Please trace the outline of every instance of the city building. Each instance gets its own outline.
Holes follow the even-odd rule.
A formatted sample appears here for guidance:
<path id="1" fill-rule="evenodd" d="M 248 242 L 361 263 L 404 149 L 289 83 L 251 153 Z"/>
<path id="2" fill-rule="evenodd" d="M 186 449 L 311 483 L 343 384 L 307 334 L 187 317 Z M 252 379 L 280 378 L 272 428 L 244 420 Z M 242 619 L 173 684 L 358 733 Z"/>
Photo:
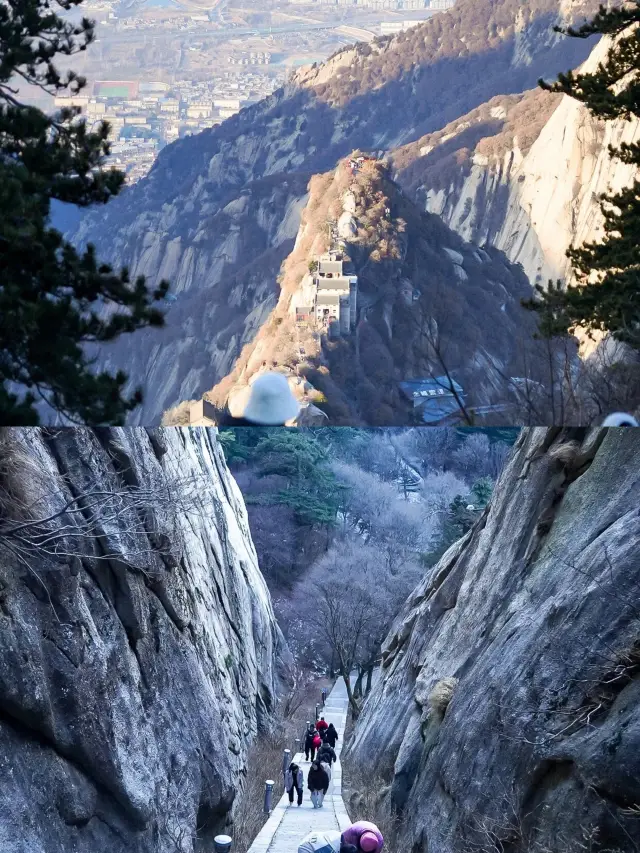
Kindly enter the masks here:
<path id="1" fill-rule="evenodd" d="M 424 22 L 420 20 L 402 20 L 404 21 L 382 22 L 380 26 L 382 35 L 392 35 L 409 29 Z"/>
<path id="2" fill-rule="evenodd" d="M 159 102 L 160 106 L 161 112 L 168 113 L 174 115 L 178 115 L 180 110 L 180 102 L 176 99 L 168 98 L 164 98 Z"/>
<path id="3" fill-rule="evenodd" d="M 84 110 L 86 110 L 90 100 L 88 96 L 59 96 L 54 98 L 54 106 L 58 108 L 73 107 L 78 107 Z"/>
<path id="4" fill-rule="evenodd" d="M 102 102 L 98 101 L 94 99 L 91 99 L 88 104 L 86 109 L 86 113 L 89 118 L 95 118 L 104 116 L 106 112 L 106 105 Z"/>
<path id="5" fill-rule="evenodd" d="M 188 119 L 207 118 L 211 116 L 212 109 L 210 104 L 202 103 L 194 103 L 187 107 L 186 115 Z"/>
<path id="6" fill-rule="evenodd" d="M 219 109 L 232 110 L 239 111 L 241 107 L 241 100 L 237 98 L 214 98 L 213 102 L 213 106 Z"/>
<path id="7" fill-rule="evenodd" d="M 170 89 L 169 84 L 161 82 L 143 82 L 139 84 L 139 93 L 142 95 L 167 93 Z"/>

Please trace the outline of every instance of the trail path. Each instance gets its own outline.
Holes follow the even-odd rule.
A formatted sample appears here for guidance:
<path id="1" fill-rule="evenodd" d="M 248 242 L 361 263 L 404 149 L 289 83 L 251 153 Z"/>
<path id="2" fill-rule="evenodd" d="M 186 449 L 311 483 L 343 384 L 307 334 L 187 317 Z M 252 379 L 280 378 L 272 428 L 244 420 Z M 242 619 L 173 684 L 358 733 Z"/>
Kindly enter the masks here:
<path id="1" fill-rule="evenodd" d="M 342 798 L 342 771 L 340 759 L 348 710 L 348 699 L 343 679 L 339 679 L 329 695 L 322 713 L 328 723 L 333 723 L 338 732 L 339 738 L 335 750 L 339 760 L 332 765 L 332 778 L 322 809 L 314 809 L 312 805 L 307 787 L 307 773 L 311 763 L 304 759 L 304 753 L 298 753 L 294 758 L 304 772 L 304 793 L 302 806 L 298 807 L 294 797 L 294 804 L 290 805 L 286 792 L 275 807 L 266 823 L 250 847 L 248 853 L 296 853 L 299 844 L 304 836 L 313 830 L 343 830 L 351 823 Z"/>

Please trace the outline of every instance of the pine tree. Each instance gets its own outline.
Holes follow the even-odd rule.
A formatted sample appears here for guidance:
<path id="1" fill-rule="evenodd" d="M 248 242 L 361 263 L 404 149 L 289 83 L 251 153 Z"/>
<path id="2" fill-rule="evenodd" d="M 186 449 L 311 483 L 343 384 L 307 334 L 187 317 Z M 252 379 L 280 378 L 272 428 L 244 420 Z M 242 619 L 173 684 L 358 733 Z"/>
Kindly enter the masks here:
<path id="1" fill-rule="evenodd" d="M 62 74 L 54 64 L 55 58 L 84 51 L 94 38 L 94 24 L 86 19 L 77 25 L 57 15 L 50 0 L 9 0 L 0 4 L 0 424 L 38 424 L 39 418 L 35 403 L 43 400 L 71 421 L 94 424 L 123 423 L 126 414 L 141 402 L 141 391 L 125 396 L 125 373 L 95 372 L 85 346 L 111 340 L 144 327 L 163 325 L 163 314 L 153 303 L 165 297 L 169 284 L 162 282 L 151 292 L 142 276 L 131 282 L 127 269 L 117 273 L 98 260 L 92 245 L 80 253 L 49 224 L 51 199 L 82 206 L 109 201 L 123 187 L 124 173 L 102 167 L 109 150 L 107 122 L 90 132 L 76 107 L 64 108 L 52 115 L 20 101 L 17 85 L 31 84 L 53 95 L 79 93 L 87 82 L 72 71 Z M 83 0 L 55 0 L 61 10 L 70 11 Z"/>
<path id="2" fill-rule="evenodd" d="M 546 291 L 537 284 L 538 297 L 522 304 L 541 314 L 540 335 L 544 337 L 565 334 L 580 326 L 591 332 L 610 332 L 614 338 L 640 349 L 640 181 L 635 180 L 631 186 L 618 193 L 601 197 L 601 207 L 604 217 L 604 235 L 601 243 L 588 243 L 579 248 L 571 248 L 568 252 L 576 277 L 576 284 L 565 289 L 553 285 Z M 640 23 L 640 0 L 633 0 L 622 7 L 608 10 L 603 5 L 593 20 L 578 29 L 555 29 L 571 37 L 586 38 L 594 34 L 605 34 L 616 38 L 605 60 L 595 72 L 583 74 L 561 74 L 553 85 L 540 81 L 541 87 L 549 91 L 563 93 L 585 104 L 593 115 L 605 120 L 640 118 L 640 28 L 631 26 Z M 640 167 L 640 143 L 610 147 L 611 155 L 624 163 Z"/>

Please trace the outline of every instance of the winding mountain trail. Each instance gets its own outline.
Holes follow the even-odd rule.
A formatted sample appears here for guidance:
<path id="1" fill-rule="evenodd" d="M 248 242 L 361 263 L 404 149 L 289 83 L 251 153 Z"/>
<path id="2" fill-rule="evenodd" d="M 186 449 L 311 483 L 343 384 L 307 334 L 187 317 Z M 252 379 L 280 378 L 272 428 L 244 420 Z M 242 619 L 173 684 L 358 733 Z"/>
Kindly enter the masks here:
<path id="1" fill-rule="evenodd" d="M 338 760 L 333 764 L 331 782 L 322 808 L 314 810 L 307 786 L 307 774 L 311 763 L 305 760 L 304 753 L 297 753 L 293 759 L 302 768 L 304 775 L 304 794 L 302 806 L 290 805 L 286 792 L 275 807 L 266 823 L 256 837 L 247 853 L 296 853 L 300 841 L 311 831 L 343 830 L 351 824 L 342 797 L 342 771 L 340 757 L 344 741 L 344 735 L 348 710 L 348 700 L 344 680 L 339 678 L 328 697 L 322 714 L 329 723 L 333 723 L 338 732 L 339 738 L 335 748 Z"/>

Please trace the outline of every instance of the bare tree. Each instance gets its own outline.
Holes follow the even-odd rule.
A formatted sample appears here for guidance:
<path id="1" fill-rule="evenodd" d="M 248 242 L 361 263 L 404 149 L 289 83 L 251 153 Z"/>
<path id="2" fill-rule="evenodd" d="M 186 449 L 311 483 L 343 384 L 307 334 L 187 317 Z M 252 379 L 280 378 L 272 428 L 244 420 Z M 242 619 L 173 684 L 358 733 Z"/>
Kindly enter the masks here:
<path id="1" fill-rule="evenodd" d="M 8 429 L 0 433 L 0 550 L 12 556 L 16 564 L 34 576 L 46 591 L 41 575 L 42 566 L 48 562 L 52 567 L 86 557 L 97 563 L 115 561 L 122 567 L 150 577 L 178 564 L 183 546 L 182 525 L 185 517 L 206 514 L 208 486 L 204 478 L 193 476 L 178 477 L 169 475 L 160 467 L 145 471 L 144 482 L 129 482 L 114 467 L 102 466 L 94 472 L 84 470 L 82 479 L 43 468 L 42 462 L 24 444 L 20 431 Z"/>
<path id="2" fill-rule="evenodd" d="M 294 662 L 293 666 L 288 673 L 290 677 L 290 686 L 282 701 L 281 708 L 281 712 L 284 719 L 291 720 L 307 700 L 309 691 L 314 679 L 310 672 L 305 668 L 301 666 L 298 662 Z"/>
<path id="3" fill-rule="evenodd" d="M 439 385 L 453 395 L 461 416 L 465 423 L 471 426 L 475 421 L 472 413 L 465 403 L 463 396 L 458 390 L 457 384 L 454 380 L 447 355 L 447 347 L 440 330 L 439 325 L 435 318 L 429 317 L 423 313 L 416 325 L 422 343 L 426 348 L 425 355 L 429 363 L 434 365 L 429 371 L 431 378 Z"/>
<path id="4" fill-rule="evenodd" d="M 392 619 L 419 576 L 418 570 L 395 577 L 389 572 L 376 547 L 370 544 L 364 545 L 359 537 L 352 537 L 335 544 L 325 556 L 315 564 L 312 570 L 296 590 L 297 606 L 308 629 L 323 639 L 333 653 L 338 672 L 344 679 L 353 715 L 358 716 L 360 707 L 351 679 L 353 671 L 359 668 L 365 671 L 374 665 Z"/>

